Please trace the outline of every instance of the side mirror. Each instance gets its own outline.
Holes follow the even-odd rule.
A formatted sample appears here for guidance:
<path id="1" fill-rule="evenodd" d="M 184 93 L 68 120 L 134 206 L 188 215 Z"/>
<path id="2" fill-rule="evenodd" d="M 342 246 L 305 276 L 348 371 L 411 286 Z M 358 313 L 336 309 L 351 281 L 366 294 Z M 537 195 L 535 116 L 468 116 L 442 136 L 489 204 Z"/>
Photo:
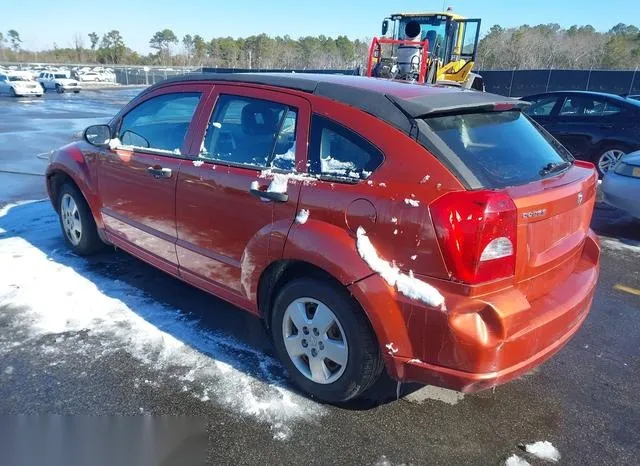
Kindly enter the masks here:
<path id="1" fill-rule="evenodd" d="M 107 125 L 92 125 L 85 129 L 83 136 L 88 143 L 97 147 L 103 147 L 107 146 L 111 138 L 111 128 Z"/>
<path id="2" fill-rule="evenodd" d="M 383 36 L 386 35 L 387 31 L 388 31 L 389 23 L 387 19 L 386 19 L 382 22 L 382 26 L 381 33 Z"/>

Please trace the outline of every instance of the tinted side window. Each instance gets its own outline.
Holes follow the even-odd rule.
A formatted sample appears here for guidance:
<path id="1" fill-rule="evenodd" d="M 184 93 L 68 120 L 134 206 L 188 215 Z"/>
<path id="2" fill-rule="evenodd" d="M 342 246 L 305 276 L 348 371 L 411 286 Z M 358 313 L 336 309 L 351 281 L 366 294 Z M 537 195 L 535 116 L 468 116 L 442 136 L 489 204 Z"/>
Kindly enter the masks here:
<path id="1" fill-rule="evenodd" d="M 174 93 L 154 97 L 142 103 L 129 112 L 123 119 L 118 133 L 118 137 L 123 145 L 154 149 L 173 152 L 179 151 L 183 144 L 191 121 L 200 100 L 200 93 Z"/>
<path id="2" fill-rule="evenodd" d="M 286 170 L 293 170 L 295 163 L 295 138 L 297 122 L 297 111 L 283 104 L 259 99 L 228 95 L 221 95 L 218 100 L 208 126 L 204 142 L 201 149 L 200 157 L 212 160 L 263 167 L 271 166 Z"/>
<path id="3" fill-rule="evenodd" d="M 562 116 L 602 116 L 613 115 L 622 111 L 622 109 L 609 102 L 606 100 L 602 100 L 588 96 L 568 96 L 565 100 L 559 113 Z"/>
<path id="4" fill-rule="evenodd" d="M 532 116 L 549 116 L 551 113 L 557 102 L 558 98 L 557 96 L 549 96 L 547 97 L 541 97 L 531 101 L 531 106 L 527 107 L 524 112 L 525 113 Z"/>
<path id="5" fill-rule="evenodd" d="M 370 143 L 352 131 L 326 118 L 314 115 L 312 120 L 311 137 L 311 150 L 309 156 L 310 172 L 315 174 L 362 179 L 367 178 L 375 169 L 379 167 L 384 159 L 382 152 Z"/>

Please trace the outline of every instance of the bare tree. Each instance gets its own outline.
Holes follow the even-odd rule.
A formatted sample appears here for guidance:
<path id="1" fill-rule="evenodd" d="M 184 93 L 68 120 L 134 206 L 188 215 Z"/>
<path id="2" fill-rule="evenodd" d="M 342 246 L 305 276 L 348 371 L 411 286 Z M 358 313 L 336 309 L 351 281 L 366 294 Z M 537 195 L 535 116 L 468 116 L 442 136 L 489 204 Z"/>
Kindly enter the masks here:
<path id="1" fill-rule="evenodd" d="M 84 38 L 82 33 L 76 32 L 73 37 L 73 48 L 75 49 L 76 53 L 76 60 L 80 63 L 82 63 L 83 59 L 84 45 Z"/>

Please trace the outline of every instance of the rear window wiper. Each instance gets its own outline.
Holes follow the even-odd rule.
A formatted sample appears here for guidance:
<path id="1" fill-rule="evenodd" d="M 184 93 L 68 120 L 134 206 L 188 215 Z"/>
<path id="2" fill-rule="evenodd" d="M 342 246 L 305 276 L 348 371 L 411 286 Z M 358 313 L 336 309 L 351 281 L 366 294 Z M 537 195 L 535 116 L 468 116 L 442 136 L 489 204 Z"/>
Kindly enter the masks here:
<path id="1" fill-rule="evenodd" d="M 542 168 L 541 168 L 539 172 L 540 176 L 544 176 L 548 174 L 558 172 L 570 167 L 573 163 L 566 161 L 562 162 L 556 163 L 549 163 Z"/>

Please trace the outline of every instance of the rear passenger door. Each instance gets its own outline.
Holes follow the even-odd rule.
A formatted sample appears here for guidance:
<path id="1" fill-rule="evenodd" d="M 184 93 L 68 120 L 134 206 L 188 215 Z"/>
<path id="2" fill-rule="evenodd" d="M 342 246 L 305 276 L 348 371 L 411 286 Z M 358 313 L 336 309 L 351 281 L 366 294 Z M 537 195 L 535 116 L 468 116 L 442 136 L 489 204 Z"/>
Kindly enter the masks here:
<path id="1" fill-rule="evenodd" d="M 290 94 L 243 86 L 216 85 L 205 113 L 207 124 L 194 142 L 194 150 L 199 156 L 182 166 L 178 180 L 176 209 L 178 233 L 177 250 L 181 275 L 187 280 L 242 306 L 249 303 L 246 299 L 251 293 L 248 277 L 270 261 L 281 257 L 288 229 L 295 219 L 301 181 L 288 180 L 272 193 L 256 196 L 256 191 L 266 192 L 274 178 L 273 171 L 285 176 L 305 167 L 310 108 L 307 100 Z"/>

